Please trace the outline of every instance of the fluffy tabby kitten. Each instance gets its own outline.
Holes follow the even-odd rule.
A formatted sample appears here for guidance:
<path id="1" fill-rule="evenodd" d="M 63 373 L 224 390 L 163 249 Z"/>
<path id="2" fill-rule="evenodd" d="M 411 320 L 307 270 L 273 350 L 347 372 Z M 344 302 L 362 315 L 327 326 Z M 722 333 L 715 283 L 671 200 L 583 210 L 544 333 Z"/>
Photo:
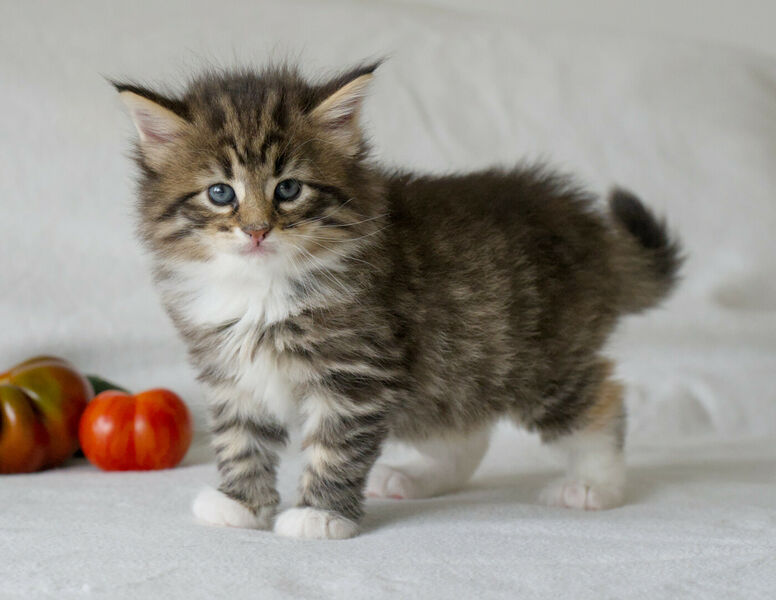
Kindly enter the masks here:
<path id="1" fill-rule="evenodd" d="M 443 177 L 384 171 L 368 161 L 368 149 L 359 128 L 359 111 L 375 66 L 360 66 L 328 81 L 310 82 L 289 68 L 207 74 L 195 80 L 181 97 L 168 97 L 137 85 L 115 84 L 138 129 L 140 231 L 155 260 L 155 276 L 166 308 L 185 341 L 208 396 L 221 485 L 204 492 L 193 503 L 199 519 L 222 525 L 270 529 L 282 535 L 312 538 L 344 538 L 356 535 L 365 497 L 420 498 L 447 492 L 465 484 L 486 452 L 490 426 L 503 415 L 569 450 L 568 474 L 542 494 L 547 504 L 586 509 L 609 508 L 622 502 L 624 485 L 622 392 L 600 350 L 620 316 L 649 308 L 665 297 L 674 283 L 679 263 L 676 242 L 634 196 L 618 190 L 611 195 L 608 212 L 595 206 L 593 197 L 543 169 L 495 170 Z M 288 442 L 288 426 L 301 423 L 307 457 L 297 506 L 275 516 L 277 451 Z M 413 459 L 400 464 L 392 459 L 390 440 L 414 447 Z"/>

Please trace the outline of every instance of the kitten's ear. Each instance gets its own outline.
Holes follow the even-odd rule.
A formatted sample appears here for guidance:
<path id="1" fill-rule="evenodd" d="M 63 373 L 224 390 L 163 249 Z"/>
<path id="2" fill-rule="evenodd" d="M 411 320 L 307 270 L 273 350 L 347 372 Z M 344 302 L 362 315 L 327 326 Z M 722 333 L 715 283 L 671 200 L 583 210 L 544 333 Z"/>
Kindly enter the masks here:
<path id="1" fill-rule="evenodd" d="M 322 92 L 326 96 L 312 110 L 311 115 L 320 126 L 325 129 L 331 139 L 340 145 L 350 154 L 355 154 L 358 150 L 360 144 L 361 134 L 359 127 L 359 116 L 363 101 L 366 95 L 375 70 L 380 64 L 376 63 L 371 65 L 355 68 L 323 87 Z"/>
<path id="2" fill-rule="evenodd" d="M 183 134 L 189 126 L 189 122 L 181 116 L 182 106 L 175 102 L 164 98 L 150 91 L 134 86 L 114 83 L 124 104 L 127 108 L 139 135 L 140 149 L 144 157 L 150 166 L 159 166 L 164 162 L 177 141 Z"/>

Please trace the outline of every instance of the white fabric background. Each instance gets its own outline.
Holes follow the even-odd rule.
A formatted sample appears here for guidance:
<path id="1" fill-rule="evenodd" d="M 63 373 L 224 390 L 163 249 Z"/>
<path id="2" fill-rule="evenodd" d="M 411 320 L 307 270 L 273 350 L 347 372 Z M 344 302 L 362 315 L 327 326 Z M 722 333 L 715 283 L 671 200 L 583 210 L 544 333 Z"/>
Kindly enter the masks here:
<path id="1" fill-rule="evenodd" d="M 776 3 L 770 0 L 651 0 L 647 3 L 642 0 L 521 0 L 517 2 L 512 0 L 394 0 L 411 4 L 421 3 L 466 13 L 481 13 L 493 15 L 509 15 L 531 24 L 549 24 L 584 28 L 606 35 L 616 31 L 622 34 L 647 33 L 658 40 L 664 36 L 718 43 L 752 49 L 776 57 L 776 38 L 773 34 L 773 23 L 776 18 Z"/>
<path id="2" fill-rule="evenodd" d="M 610 349 L 629 388 L 631 476 L 628 507 L 601 515 L 582 515 L 539 508 L 532 498 L 553 472 L 534 440 L 504 428 L 471 488 L 450 498 L 411 503 L 370 503 L 367 534 L 356 541 L 309 546 L 254 532 L 219 531 L 192 524 L 186 506 L 198 486 L 216 480 L 201 440 L 183 468 L 169 473 L 105 475 L 83 465 L 48 473 L 0 479 L 0 596 L 100 594 L 120 598 L 163 589 L 165 597 L 228 593 L 236 597 L 391 597 L 541 597 L 551 593 L 581 598 L 691 595 L 753 598 L 774 589 L 776 516 L 774 449 L 776 425 L 776 61 L 742 51 L 644 36 L 588 34 L 567 28 L 526 28 L 509 16 L 467 14 L 418 6 L 340 2 L 71 2 L 0 3 L 0 265 L 2 269 L 0 364 L 43 352 L 66 356 L 81 367 L 133 388 L 168 386 L 184 395 L 202 429 L 203 401 L 179 343 L 152 290 L 145 260 L 133 236 L 132 165 L 126 156 L 134 130 L 104 76 L 134 78 L 175 88 L 197 67 L 292 58 L 313 74 L 373 57 L 387 56 L 367 105 L 366 120 L 378 156 L 391 164 L 438 172 L 545 158 L 603 193 L 614 182 L 631 188 L 667 217 L 684 240 L 688 256 L 682 288 L 662 309 L 624 323 Z M 284 500 L 293 500 L 293 469 L 283 475 Z"/>

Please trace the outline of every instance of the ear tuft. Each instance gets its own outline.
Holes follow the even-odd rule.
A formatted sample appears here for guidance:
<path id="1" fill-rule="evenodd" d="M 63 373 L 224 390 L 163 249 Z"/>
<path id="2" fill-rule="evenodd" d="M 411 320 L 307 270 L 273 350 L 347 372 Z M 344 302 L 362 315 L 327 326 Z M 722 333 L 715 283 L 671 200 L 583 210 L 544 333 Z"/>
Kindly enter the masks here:
<path id="1" fill-rule="evenodd" d="M 357 119 L 363 100 L 367 93 L 372 74 L 362 75 L 344 85 L 321 102 L 312 112 L 312 116 L 327 126 L 333 128 L 338 128 L 347 126 Z"/>
<path id="2" fill-rule="evenodd" d="M 348 153 L 356 153 L 360 136 L 358 120 L 363 101 L 367 94 L 374 70 L 381 64 L 377 62 L 373 64 L 356 67 L 320 88 L 320 93 L 325 96 L 313 109 L 310 114 L 315 121 L 326 130 L 332 140 L 340 144 Z"/>
<path id="3" fill-rule="evenodd" d="M 178 116 L 184 119 L 189 119 L 188 107 L 183 101 L 165 96 L 154 91 L 146 87 L 130 82 L 123 82 L 109 79 L 107 80 L 120 94 L 123 92 L 131 92 L 173 112 Z"/>
<path id="4" fill-rule="evenodd" d="M 127 108 L 139 135 L 142 154 L 152 166 L 161 164 L 165 159 L 170 151 L 172 146 L 181 136 L 190 124 L 173 109 L 177 103 L 160 97 L 156 94 L 132 85 L 118 84 L 114 82 L 113 84 L 119 92 L 119 96 Z"/>

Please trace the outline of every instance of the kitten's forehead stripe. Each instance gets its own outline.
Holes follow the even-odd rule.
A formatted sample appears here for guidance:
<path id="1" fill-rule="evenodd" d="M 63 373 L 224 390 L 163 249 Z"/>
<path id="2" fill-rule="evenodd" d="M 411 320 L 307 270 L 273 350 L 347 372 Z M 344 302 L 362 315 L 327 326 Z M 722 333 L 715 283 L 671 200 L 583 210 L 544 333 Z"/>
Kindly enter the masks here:
<path id="1" fill-rule="evenodd" d="M 284 141 L 284 137 L 277 131 L 273 130 L 266 135 L 259 149 L 259 160 L 261 164 L 266 164 L 267 160 L 267 154 L 271 146 L 279 144 Z"/>
<path id="2" fill-rule="evenodd" d="M 226 178 L 230 180 L 234 177 L 231 157 L 223 155 L 220 155 L 218 158 L 220 166 Z"/>
<path id="3" fill-rule="evenodd" d="M 232 151 L 239 160 L 243 161 L 243 157 L 240 156 L 240 151 L 234 136 L 228 133 L 224 133 L 217 139 L 217 143 L 219 147 Z"/>
<path id="4" fill-rule="evenodd" d="M 288 110 L 286 89 L 281 88 L 272 113 L 272 120 L 280 130 L 284 130 L 288 125 Z"/>
<path id="5" fill-rule="evenodd" d="M 207 117 L 209 127 L 215 132 L 220 132 L 225 127 L 226 121 L 226 115 L 224 109 L 218 104 L 213 104 L 208 106 Z"/>
<path id="6" fill-rule="evenodd" d="M 287 153 L 283 150 L 279 150 L 276 154 L 273 170 L 274 175 L 277 177 L 281 174 L 286 164 L 287 160 Z"/>

